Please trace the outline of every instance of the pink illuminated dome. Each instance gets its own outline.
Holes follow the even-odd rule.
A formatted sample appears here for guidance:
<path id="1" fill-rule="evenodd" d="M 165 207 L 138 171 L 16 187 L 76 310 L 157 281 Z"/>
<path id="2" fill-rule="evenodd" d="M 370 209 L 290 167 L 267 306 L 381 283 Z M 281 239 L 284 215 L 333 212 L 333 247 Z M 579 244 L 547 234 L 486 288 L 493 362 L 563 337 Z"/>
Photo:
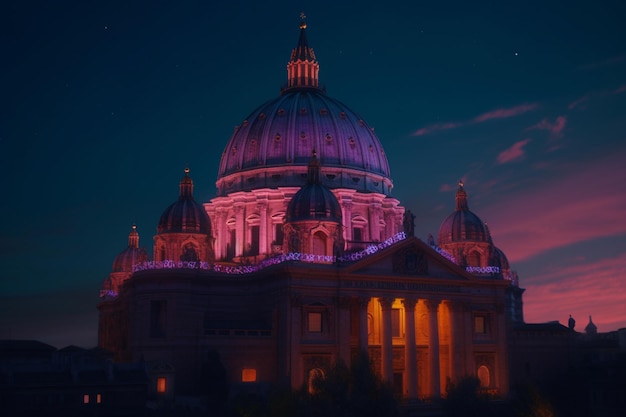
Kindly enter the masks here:
<path id="1" fill-rule="evenodd" d="M 476 214 L 469 210 L 467 199 L 467 194 L 463 187 L 463 183 L 459 181 L 459 187 L 456 194 L 456 204 L 455 211 L 448 216 L 441 224 L 438 235 L 438 244 L 441 246 L 452 243 L 470 241 L 477 242 L 492 243 L 491 235 L 487 226 Z"/>
<path id="2" fill-rule="evenodd" d="M 287 66 L 288 80 L 281 90 L 280 96 L 261 105 L 241 121 L 223 151 L 216 184 L 218 197 L 241 191 L 247 191 L 261 188 L 300 187 L 306 183 L 307 167 L 312 149 L 316 149 L 324 171 L 320 179 L 322 183 L 332 189 L 341 188 L 389 195 L 393 187 L 388 162 L 382 146 L 373 129 L 356 113 L 342 103 L 327 96 L 318 79 L 319 67 L 314 51 L 308 44 L 306 34 L 306 23 L 300 24 L 300 38 Z"/>
<path id="3" fill-rule="evenodd" d="M 132 268 L 135 264 L 147 261 L 148 259 L 148 255 L 145 249 L 139 247 L 139 236 L 136 225 L 133 224 L 128 239 L 128 247 L 118 254 L 114 260 L 112 267 L 112 272 L 132 272 Z"/>

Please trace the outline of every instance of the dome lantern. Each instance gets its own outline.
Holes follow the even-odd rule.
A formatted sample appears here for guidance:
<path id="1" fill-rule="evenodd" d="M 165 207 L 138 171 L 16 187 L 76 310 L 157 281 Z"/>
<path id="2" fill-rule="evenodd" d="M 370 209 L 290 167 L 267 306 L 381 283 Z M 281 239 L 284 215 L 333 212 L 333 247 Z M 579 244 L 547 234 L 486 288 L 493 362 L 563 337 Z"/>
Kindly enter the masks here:
<path id="1" fill-rule="evenodd" d="M 306 33 L 306 16 L 301 12 L 300 34 L 298 44 L 292 51 L 290 60 L 287 65 L 288 79 L 287 86 L 282 89 L 281 93 L 292 88 L 319 88 L 319 64 L 316 59 L 314 51 L 308 44 Z"/>

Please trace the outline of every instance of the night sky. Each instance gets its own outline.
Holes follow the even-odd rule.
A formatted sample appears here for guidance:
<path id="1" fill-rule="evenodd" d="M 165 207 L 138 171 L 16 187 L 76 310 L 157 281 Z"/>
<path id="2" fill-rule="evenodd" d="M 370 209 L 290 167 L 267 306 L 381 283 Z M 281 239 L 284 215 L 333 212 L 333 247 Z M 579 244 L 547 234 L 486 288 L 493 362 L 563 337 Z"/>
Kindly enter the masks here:
<path id="1" fill-rule="evenodd" d="M 297 42 L 301 11 L 307 14 L 307 37 L 320 62 L 320 78 L 330 96 L 344 102 L 374 127 L 389 160 L 396 198 L 416 215 L 416 234 L 425 241 L 429 233 L 436 236 L 440 223 L 453 209 L 457 180 L 464 180 L 471 210 L 489 224 L 495 244 L 504 251 L 520 277 L 527 323 L 575 318 L 581 332 L 591 315 L 600 332 L 626 327 L 626 3 L 619 1 L 464 2 L 211 1 L 71 1 L 27 1 L 4 2 L 0 10 L 0 165 L 3 196 L 0 208 L 0 338 L 36 339 L 61 347 L 71 344 L 87 347 L 96 346 L 98 292 L 116 254 L 125 249 L 131 225 L 136 222 L 143 246 L 150 250 L 160 213 L 178 197 L 178 184 L 186 164 L 190 167 L 198 202 L 213 198 L 219 159 L 232 131 L 259 105 L 277 96 L 286 76 L 286 63 Z"/>

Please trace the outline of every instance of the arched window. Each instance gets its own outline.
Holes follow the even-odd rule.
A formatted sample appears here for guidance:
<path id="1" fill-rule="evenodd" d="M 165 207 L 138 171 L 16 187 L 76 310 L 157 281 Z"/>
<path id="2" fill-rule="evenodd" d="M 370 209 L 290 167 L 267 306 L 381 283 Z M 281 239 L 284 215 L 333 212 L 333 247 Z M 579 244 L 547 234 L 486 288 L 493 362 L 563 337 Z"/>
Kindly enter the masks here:
<path id="1" fill-rule="evenodd" d="M 313 254 L 318 255 L 327 255 L 326 245 L 327 237 L 323 232 L 319 231 L 313 235 L 312 250 Z"/>
<path id="2" fill-rule="evenodd" d="M 490 385 L 490 372 L 487 366 L 483 365 L 482 365 L 478 368 L 477 373 L 477 375 L 480 381 L 480 384 L 482 388 L 488 388 Z"/>
<path id="3" fill-rule="evenodd" d="M 182 261 L 192 262 L 196 262 L 200 260 L 199 259 L 196 249 L 194 245 L 190 243 L 187 243 L 183 248 L 182 253 L 180 259 Z"/>
<path id="4" fill-rule="evenodd" d="M 473 251 L 468 254 L 467 258 L 467 262 L 469 266 L 481 267 L 481 256 L 479 252 L 477 251 Z"/>
<path id="5" fill-rule="evenodd" d="M 308 382 L 307 380 L 308 390 L 309 394 L 315 394 L 319 392 L 319 385 L 320 381 L 324 379 L 325 375 L 322 369 L 318 368 L 314 368 L 309 371 L 308 376 Z"/>

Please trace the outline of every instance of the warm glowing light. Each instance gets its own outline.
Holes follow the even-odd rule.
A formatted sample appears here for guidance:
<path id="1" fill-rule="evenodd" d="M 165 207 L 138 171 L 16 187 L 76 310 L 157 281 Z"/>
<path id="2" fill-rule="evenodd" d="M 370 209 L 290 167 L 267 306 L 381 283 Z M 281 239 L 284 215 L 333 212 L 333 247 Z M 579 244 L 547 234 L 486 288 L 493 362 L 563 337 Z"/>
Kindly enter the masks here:
<path id="1" fill-rule="evenodd" d="M 96 397 L 96 403 L 100 404 L 102 401 L 102 399 L 101 394 L 97 394 Z"/>
<path id="2" fill-rule="evenodd" d="M 157 393 L 161 393 L 161 394 L 166 392 L 166 378 L 164 377 L 158 377 L 157 380 Z"/>
<path id="3" fill-rule="evenodd" d="M 83 402 L 84 404 L 88 404 L 90 402 L 90 398 L 89 394 L 84 394 L 83 397 Z"/>
<path id="4" fill-rule="evenodd" d="M 246 368 L 242 370 L 242 382 L 256 382 L 257 378 L 257 373 L 256 369 L 250 368 Z"/>

